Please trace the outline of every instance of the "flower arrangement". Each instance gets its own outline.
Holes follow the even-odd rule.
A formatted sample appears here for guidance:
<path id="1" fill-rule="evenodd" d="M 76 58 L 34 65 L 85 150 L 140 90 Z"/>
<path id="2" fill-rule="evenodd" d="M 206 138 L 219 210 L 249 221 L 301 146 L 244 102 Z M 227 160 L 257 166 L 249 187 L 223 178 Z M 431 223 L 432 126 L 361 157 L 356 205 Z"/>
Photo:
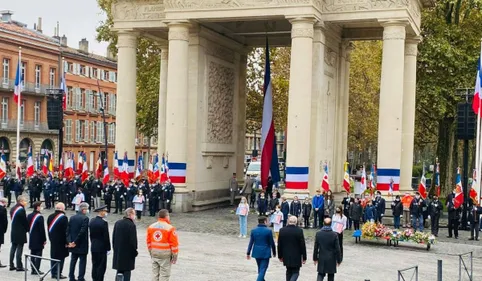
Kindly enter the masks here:
<path id="1" fill-rule="evenodd" d="M 393 241 L 403 241 L 412 242 L 420 244 L 433 244 L 435 241 L 435 237 L 429 233 L 419 232 L 412 229 L 406 229 L 400 232 L 389 228 L 380 223 L 366 222 L 362 227 L 362 237 L 370 239 L 377 238 L 389 239 Z"/>
<path id="2" fill-rule="evenodd" d="M 366 222 L 362 227 L 362 237 L 367 238 L 381 238 L 388 239 L 392 236 L 393 232 L 392 230 L 382 224 L 379 224 L 371 222 Z"/>

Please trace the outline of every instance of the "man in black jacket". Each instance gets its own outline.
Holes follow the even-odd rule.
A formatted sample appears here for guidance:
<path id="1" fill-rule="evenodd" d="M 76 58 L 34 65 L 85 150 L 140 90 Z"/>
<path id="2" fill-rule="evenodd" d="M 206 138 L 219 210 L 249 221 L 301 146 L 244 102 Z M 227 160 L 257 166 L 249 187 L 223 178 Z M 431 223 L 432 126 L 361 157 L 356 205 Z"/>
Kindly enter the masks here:
<path id="1" fill-rule="evenodd" d="M 123 199 L 125 198 L 124 194 L 125 192 L 125 188 L 123 183 L 118 179 L 115 185 L 114 186 L 114 192 L 115 206 L 115 210 L 114 214 L 116 214 L 123 211 Z"/>
<path id="2" fill-rule="evenodd" d="M 92 263 L 92 281 L 103 281 L 106 270 L 107 264 L 107 256 L 111 249 L 108 224 L 104 219 L 107 213 L 107 206 L 103 205 L 93 211 L 99 213 L 95 218 L 91 219 L 89 226 L 90 234 L 91 245 Z"/>
<path id="3" fill-rule="evenodd" d="M 31 255 L 41 257 L 44 247 L 46 243 L 46 236 L 45 232 L 44 219 L 41 213 L 41 207 L 42 203 L 37 201 L 33 203 L 33 212 L 27 216 L 27 220 L 30 228 L 29 233 L 29 247 Z M 41 259 L 32 257 L 32 275 L 41 275 L 45 274 L 40 270 Z"/>
<path id="4" fill-rule="evenodd" d="M 448 234 L 447 238 L 452 238 L 452 232 L 454 233 L 455 237 L 455 239 L 458 239 L 458 227 L 460 215 L 459 210 L 461 208 L 455 208 L 455 201 L 454 203 L 455 197 L 455 190 L 453 193 L 448 195 L 447 200 L 448 220 L 448 230 L 449 236 Z"/>
<path id="5" fill-rule="evenodd" d="M 438 237 L 439 225 L 439 221 L 443 208 L 443 204 L 439 201 L 437 196 L 434 196 L 429 206 L 429 214 L 431 222 L 431 232 L 434 236 Z"/>
<path id="6" fill-rule="evenodd" d="M 469 240 L 479 240 L 479 232 L 480 220 L 480 216 L 482 213 L 482 208 L 476 204 L 471 200 L 470 200 L 468 209 L 469 213 L 468 219 L 470 223 L 470 236 Z"/>
<path id="7" fill-rule="evenodd" d="M 0 248 L 4 243 L 4 237 L 8 227 L 8 220 L 6 207 L 7 203 L 7 199 L 5 198 L 0 198 Z M 2 268 L 6 267 L 4 264 L 3 266 L 0 260 L 0 268 Z"/>
<path id="8" fill-rule="evenodd" d="M 114 227 L 113 234 L 113 268 L 117 270 L 117 275 L 123 275 L 123 281 L 130 281 L 131 275 L 131 271 L 135 269 L 135 260 L 138 254 L 137 247 L 137 233 L 134 221 L 136 217 L 136 214 L 133 208 L 126 209 L 124 218 L 116 222 Z"/>
<path id="9" fill-rule="evenodd" d="M 85 281 L 84 277 L 86 269 L 86 259 L 88 252 L 88 248 L 89 230 L 88 232 L 89 219 L 87 216 L 88 212 L 89 204 L 85 203 L 81 203 L 79 206 L 79 211 L 77 214 L 70 218 L 68 226 L 67 235 L 67 240 L 69 249 L 71 253 L 71 257 L 69 273 L 69 277 L 70 281 Z M 77 279 L 75 279 L 75 269 L 77 262 L 79 259 L 79 274 Z"/>
<path id="10" fill-rule="evenodd" d="M 313 259 L 316 266 L 317 264 L 317 273 L 318 271 L 317 281 L 323 281 L 325 276 L 328 275 L 328 281 L 334 281 L 334 275 L 337 271 L 337 267 L 341 264 L 342 260 L 341 256 L 340 247 L 338 239 L 338 234 L 331 229 L 331 218 L 325 218 L 323 222 L 324 224 L 323 228 L 315 234 L 316 236 L 314 246 Z"/>
<path id="11" fill-rule="evenodd" d="M 12 229 L 11 230 L 11 242 L 12 244 L 10 252 L 10 271 L 25 271 L 22 262 L 22 257 L 24 244 L 27 243 L 27 233 L 29 229 L 25 208 L 28 202 L 26 197 L 22 195 L 17 197 L 17 203 L 10 211 Z M 16 259 L 16 268 L 14 262 L 14 256 Z"/>
<path id="12" fill-rule="evenodd" d="M 286 268 L 286 281 L 296 281 L 299 276 L 299 272 L 303 262 L 304 265 L 307 259 L 305 239 L 304 238 L 303 230 L 297 227 L 297 217 L 291 215 L 288 219 L 288 223 L 287 227 L 282 227 L 279 234 L 278 243 L 278 256 L 279 260 L 283 263 Z"/>
<path id="13" fill-rule="evenodd" d="M 412 227 L 416 230 L 423 232 L 423 227 L 424 229 L 423 222 L 423 208 L 426 206 L 424 201 L 419 192 L 415 192 L 415 197 L 412 201 L 410 207 L 410 212 L 412 220 Z"/>
<path id="14" fill-rule="evenodd" d="M 55 212 L 48 217 L 47 222 L 48 229 L 48 234 L 50 242 L 50 258 L 60 260 L 59 265 L 55 266 L 55 262 L 52 261 L 51 264 L 52 269 L 51 272 L 53 279 L 57 279 L 57 274 L 59 277 L 59 279 L 67 279 L 62 274 L 64 263 L 65 258 L 68 257 L 69 253 L 67 246 L 68 244 L 67 239 L 68 219 L 65 215 L 65 203 L 57 203 L 55 207 Z"/>

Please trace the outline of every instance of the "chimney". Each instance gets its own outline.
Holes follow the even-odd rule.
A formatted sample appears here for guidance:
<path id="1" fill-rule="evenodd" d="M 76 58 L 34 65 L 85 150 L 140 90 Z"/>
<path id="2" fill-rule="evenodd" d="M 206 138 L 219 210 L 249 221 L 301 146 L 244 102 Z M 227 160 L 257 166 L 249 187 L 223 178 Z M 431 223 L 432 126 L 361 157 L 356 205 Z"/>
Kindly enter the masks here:
<path id="1" fill-rule="evenodd" d="M 1 21 L 7 23 L 11 21 L 11 17 L 13 14 L 13 12 L 9 10 L 2 10 L 4 11 L 0 11 L 1 17 Z"/>
<path id="2" fill-rule="evenodd" d="M 80 41 L 79 42 L 79 50 L 84 53 L 88 53 L 89 51 L 89 44 L 86 38 L 84 38 Z"/>
<path id="3" fill-rule="evenodd" d="M 41 33 L 42 33 L 42 18 L 40 17 L 39 16 L 38 21 L 37 27 L 36 30 Z"/>
<path id="4" fill-rule="evenodd" d="M 58 30 L 57 32 L 57 27 L 54 27 L 54 33 L 53 38 L 60 42 L 60 39 L 58 35 L 57 36 Z"/>
<path id="5" fill-rule="evenodd" d="M 59 22 L 57 21 L 56 33 L 55 36 L 59 37 Z"/>
<path id="6" fill-rule="evenodd" d="M 64 34 L 60 39 L 60 43 L 62 47 L 63 46 L 66 47 L 67 45 L 67 38 Z"/>

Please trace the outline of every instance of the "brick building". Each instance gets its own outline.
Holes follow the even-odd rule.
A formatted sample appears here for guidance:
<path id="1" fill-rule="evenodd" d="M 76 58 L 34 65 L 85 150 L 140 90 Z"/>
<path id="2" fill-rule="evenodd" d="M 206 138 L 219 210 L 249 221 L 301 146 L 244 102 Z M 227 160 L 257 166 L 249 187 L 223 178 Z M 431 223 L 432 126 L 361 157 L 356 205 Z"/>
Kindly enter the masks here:
<path id="1" fill-rule="evenodd" d="M 21 59 L 23 82 L 23 90 L 21 95 L 20 144 L 20 160 L 24 163 L 30 145 L 34 155 L 42 154 L 46 151 L 53 152 L 54 156 L 58 154 L 58 131 L 48 129 L 47 120 L 47 102 L 46 89 L 55 87 L 58 83 L 60 49 L 58 41 L 48 36 L 43 35 L 41 31 L 41 19 L 35 29 L 28 29 L 25 24 L 12 20 L 11 11 L 3 11 L 0 23 L 0 59 L 1 63 L 0 74 L 0 150 L 2 146 L 7 160 L 14 163 L 16 153 L 17 105 L 14 100 L 14 86 L 19 56 L 19 47 L 21 47 L 22 54 Z"/>

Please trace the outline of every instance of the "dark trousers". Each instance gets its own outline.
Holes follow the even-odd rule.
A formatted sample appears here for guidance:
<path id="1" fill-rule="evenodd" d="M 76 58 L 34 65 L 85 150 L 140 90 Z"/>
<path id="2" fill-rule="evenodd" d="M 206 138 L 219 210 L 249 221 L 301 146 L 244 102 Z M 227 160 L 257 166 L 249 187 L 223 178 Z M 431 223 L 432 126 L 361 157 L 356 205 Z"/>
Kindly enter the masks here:
<path id="1" fill-rule="evenodd" d="M 286 270 L 286 281 L 296 281 L 298 280 L 300 268 L 298 267 L 287 267 Z"/>
<path id="2" fill-rule="evenodd" d="M 155 216 L 157 211 L 158 211 L 158 207 L 159 203 L 157 198 L 150 198 L 149 201 L 149 210 L 150 216 Z"/>
<path id="3" fill-rule="evenodd" d="M 131 275 L 131 271 L 117 271 L 117 275 L 123 275 L 124 279 L 123 277 L 123 281 L 130 281 Z"/>
<path id="4" fill-rule="evenodd" d="M 37 271 L 40 271 L 41 260 L 40 258 L 36 258 L 32 257 L 31 260 L 31 267 L 32 273 L 37 273 Z M 30 250 L 30 253 L 31 255 L 40 256 L 41 258 L 43 250 L 41 249 L 39 250 Z"/>
<path id="5" fill-rule="evenodd" d="M 107 207 L 107 212 L 110 213 L 111 209 L 111 200 L 106 200 L 108 199 L 104 200 Z"/>
<path id="6" fill-rule="evenodd" d="M 23 268 L 22 260 L 23 250 L 24 244 L 18 244 L 12 243 L 10 253 L 10 268 L 14 268 L 21 269 Z M 17 266 L 14 265 L 14 257 L 16 260 L 16 264 Z"/>
<path id="7" fill-rule="evenodd" d="M 159 210 L 165 209 L 168 210 L 168 207 L 167 200 L 161 200 L 163 199 L 159 200 Z"/>
<path id="8" fill-rule="evenodd" d="M 347 209 L 346 211 L 345 209 L 344 214 L 347 218 L 346 228 L 349 229 L 353 228 L 352 227 L 353 222 L 352 219 L 349 217 L 349 213 Z"/>
<path id="9" fill-rule="evenodd" d="M 340 250 L 341 257 L 343 260 L 343 233 L 344 232 L 338 234 L 338 235 Z"/>
<path id="10" fill-rule="evenodd" d="M 431 216 L 431 233 L 436 236 L 438 236 L 439 228 L 439 223 L 440 215 L 436 215 L 438 216 Z"/>
<path id="11" fill-rule="evenodd" d="M 360 228 L 360 221 L 358 220 L 353 220 L 354 231 L 355 230 L 359 230 Z"/>
<path id="12" fill-rule="evenodd" d="M 8 200 L 7 207 L 10 207 L 11 203 L 11 199 L 12 195 L 10 191 L 5 191 L 7 192 L 3 195 L 6 196 L 7 200 Z"/>
<path id="13" fill-rule="evenodd" d="M 92 252 L 92 280 L 95 281 L 103 281 L 106 270 L 107 264 L 107 254 L 105 253 L 96 253 Z"/>
<path id="14" fill-rule="evenodd" d="M 62 274 L 63 269 L 64 265 L 65 258 L 61 258 L 63 259 L 57 259 L 60 261 L 57 265 L 55 261 L 51 261 L 51 274 L 52 278 L 56 278 L 58 274 L 60 277 Z"/>
<path id="15" fill-rule="evenodd" d="M 456 238 L 458 237 L 458 219 L 449 219 L 448 229 L 449 235 L 449 237 L 452 237 L 452 232 L 454 233 Z"/>
<path id="16" fill-rule="evenodd" d="M 81 281 L 85 281 L 84 276 L 85 278 L 86 265 L 86 261 L 87 255 L 85 254 L 79 254 L 73 253 L 72 252 L 71 257 L 69 272 L 69 280 L 72 281 L 76 280 Z M 78 259 L 79 261 L 79 268 L 78 277 L 79 278 L 75 279 L 75 270 L 77 262 Z"/>
<path id="17" fill-rule="evenodd" d="M 122 212 L 123 210 L 123 199 L 121 198 L 116 198 L 115 203 L 115 213 Z"/>
<path id="18" fill-rule="evenodd" d="M 473 239 L 479 239 L 479 234 L 480 228 L 479 226 L 480 222 L 470 223 L 470 237 Z"/>
<path id="19" fill-rule="evenodd" d="M 136 215 L 138 220 L 140 220 L 142 215 L 142 211 L 136 211 Z"/>
<path id="20" fill-rule="evenodd" d="M 257 281 L 265 281 L 264 277 L 265 277 L 269 264 L 269 259 L 256 259 L 256 261 L 258 268 L 258 276 L 256 280 Z"/>
<path id="21" fill-rule="evenodd" d="M 309 228 L 310 224 L 308 215 L 306 218 L 304 215 L 303 219 L 304 217 L 304 226 L 305 228 Z"/>
<path id="22" fill-rule="evenodd" d="M 314 228 L 320 227 L 324 224 L 322 224 L 323 218 L 323 208 L 319 208 L 318 211 L 314 210 L 313 209 L 314 217 Z"/>
<path id="23" fill-rule="evenodd" d="M 325 277 L 326 274 L 324 273 L 318 273 L 317 281 L 323 281 Z M 327 274 L 328 276 L 328 281 L 334 281 L 334 274 Z"/>

